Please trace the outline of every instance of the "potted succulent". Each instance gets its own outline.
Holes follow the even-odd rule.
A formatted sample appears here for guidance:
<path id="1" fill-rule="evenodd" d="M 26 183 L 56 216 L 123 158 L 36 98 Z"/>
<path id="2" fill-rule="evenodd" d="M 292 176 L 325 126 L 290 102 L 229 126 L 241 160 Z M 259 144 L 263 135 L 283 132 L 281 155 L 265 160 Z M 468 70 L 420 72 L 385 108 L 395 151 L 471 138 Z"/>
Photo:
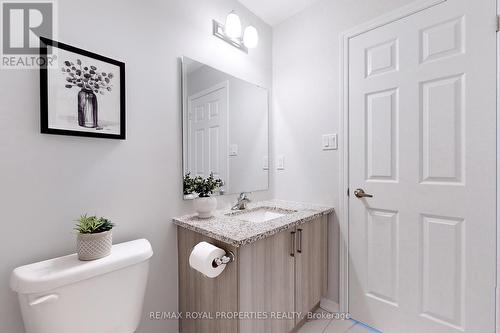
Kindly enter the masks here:
<path id="1" fill-rule="evenodd" d="M 217 206 L 217 202 L 216 198 L 211 196 L 215 190 L 223 186 L 223 180 L 214 178 L 213 173 L 211 173 L 209 177 L 205 178 L 199 177 L 199 176 L 193 179 L 193 191 L 197 193 L 198 197 L 194 199 L 194 207 L 197 213 L 199 218 L 208 218 L 212 216 Z"/>
<path id="2" fill-rule="evenodd" d="M 102 217 L 98 218 L 95 216 L 88 216 L 85 214 L 78 219 L 75 229 L 78 233 L 77 238 L 77 246 L 78 258 L 85 261 L 103 258 L 111 253 L 112 241 L 112 231 L 114 224 L 109 220 Z"/>

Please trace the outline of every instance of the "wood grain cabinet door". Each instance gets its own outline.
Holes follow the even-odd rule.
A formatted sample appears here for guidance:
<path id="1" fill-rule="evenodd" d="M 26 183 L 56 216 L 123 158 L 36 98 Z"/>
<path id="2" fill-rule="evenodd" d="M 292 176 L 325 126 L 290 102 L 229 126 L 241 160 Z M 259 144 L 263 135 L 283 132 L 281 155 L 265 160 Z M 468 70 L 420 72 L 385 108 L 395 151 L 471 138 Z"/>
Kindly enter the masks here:
<path id="1" fill-rule="evenodd" d="M 203 315 L 208 314 L 214 318 L 217 313 L 232 313 L 238 311 L 238 262 L 230 263 L 225 269 L 217 278 L 209 278 L 204 276 L 189 266 L 189 258 L 191 251 L 195 245 L 202 241 L 206 241 L 227 251 L 232 251 L 238 259 L 238 249 L 195 232 L 178 227 L 179 278 L 179 310 L 183 314 L 183 318 L 179 321 L 179 331 L 182 333 L 238 333 L 238 319 L 220 319 L 214 320 Z M 199 314 L 201 317 L 193 317 Z M 188 313 L 192 314 L 188 317 Z"/>
<path id="2" fill-rule="evenodd" d="M 298 226 L 296 230 L 295 279 L 296 286 L 295 291 L 296 312 L 300 312 L 304 315 L 318 304 L 326 291 L 327 281 L 327 216 L 323 216 L 313 221 Z M 295 321 L 300 321 L 300 318 Z"/>
<path id="3" fill-rule="evenodd" d="M 270 318 L 276 314 L 294 312 L 294 263 L 292 239 L 293 234 L 289 231 L 285 231 L 268 238 L 263 239 L 240 248 L 240 277 L 239 281 L 240 299 L 240 311 L 247 313 L 264 313 L 269 317 L 265 319 L 240 319 L 240 333 L 288 333 L 294 328 L 294 318 L 289 319 L 283 318 Z"/>

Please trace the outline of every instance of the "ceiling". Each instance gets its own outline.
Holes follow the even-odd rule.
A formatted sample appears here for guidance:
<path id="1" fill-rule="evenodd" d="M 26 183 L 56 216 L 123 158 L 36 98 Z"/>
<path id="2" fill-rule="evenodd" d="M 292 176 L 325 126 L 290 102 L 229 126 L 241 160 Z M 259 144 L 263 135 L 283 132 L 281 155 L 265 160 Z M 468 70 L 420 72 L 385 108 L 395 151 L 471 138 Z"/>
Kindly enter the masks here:
<path id="1" fill-rule="evenodd" d="M 251 11 L 271 26 L 277 25 L 287 19 L 320 0 L 237 0 Z"/>

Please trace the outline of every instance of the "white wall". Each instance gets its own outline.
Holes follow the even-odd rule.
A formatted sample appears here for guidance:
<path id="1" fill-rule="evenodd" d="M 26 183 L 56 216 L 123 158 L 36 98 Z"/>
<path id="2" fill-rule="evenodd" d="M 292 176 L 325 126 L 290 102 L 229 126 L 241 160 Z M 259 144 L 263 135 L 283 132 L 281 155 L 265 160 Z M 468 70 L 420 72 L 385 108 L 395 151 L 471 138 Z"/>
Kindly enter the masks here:
<path id="1" fill-rule="evenodd" d="M 343 31 L 411 2 L 412 0 L 323 0 L 274 28 L 273 33 L 273 92 L 274 96 L 273 115 L 273 154 L 285 154 L 285 170 L 276 171 L 272 185 L 276 198 L 321 203 L 338 207 L 339 199 L 339 151 L 321 151 L 321 134 L 339 133 L 339 98 L 340 94 L 339 77 L 339 36 Z M 329 293 L 327 297 L 338 302 L 338 222 L 335 218 L 330 225 Z"/>
<path id="2" fill-rule="evenodd" d="M 228 145 L 236 144 L 238 148 L 237 156 L 228 156 L 228 179 L 223 179 L 226 183 L 224 188 L 227 194 L 269 189 L 269 170 L 263 169 L 264 156 L 268 156 L 269 144 L 269 128 L 268 124 L 269 114 L 269 102 L 267 90 L 255 85 L 208 66 L 202 66 L 187 75 L 187 97 L 193 95 L 223 82 L 227 80 L 229 94 L 228 111 Z M 222 151 L 228 151 L 224 147 Z"/>
<path id="3" fill-rule="evenodd" d="M 39 134 L 39 76 L 37 71 L 0 71 L 0 210 L 2 214 L 0 250 L 0 331 L 11 333 L 24 332 L 15 294 L 10 291 L 8 283 L 11 270 L 17 266 L 74 252 L 75 238 L 72 230 L 75 218 L 86 212 L 107 216 L 117 223 L 114 240 L 118 242 L 144 237 L 151 240 L 155 253 L 152 263 L 143 320 L 138 333 L 177 333 L 177 321 L 148 321 L 146 314 L 150 311 L 177 311 L 177 249 L 176 230 L 171 221 L 171 217 L 191 211 L 191 202 L 182 201 L 180 74 L 179 56 L 187 55 L 269 89 L 272 82 L 271 29 L 233 0 L 156 0 L 86 1 L 59 1 L 59 41 L 127 62 L 127 141 L 47 135 Z M 260 35 L 259 47 L 247 55 L 211 35 L 212 18 L 222 21 L 233 7 L 239 12 L 244 22 L 249 19 L 256 25 Z M 256 199 L 270 197 L 268 192 L 253 194 Z"/>

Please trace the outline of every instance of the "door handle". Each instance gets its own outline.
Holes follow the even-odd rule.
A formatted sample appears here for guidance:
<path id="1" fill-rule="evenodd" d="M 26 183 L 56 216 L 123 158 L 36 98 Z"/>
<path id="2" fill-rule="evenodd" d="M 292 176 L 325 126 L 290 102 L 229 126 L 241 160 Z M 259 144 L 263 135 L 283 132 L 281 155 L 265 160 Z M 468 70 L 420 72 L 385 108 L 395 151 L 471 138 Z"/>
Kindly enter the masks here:
<path id="1" fill-rule="evenodd" d="M 355 196 L 358 198 L 371 198 L 374 196 L 365 192 L 363 189 L 359 188 L 354 191 Z"/>
<path id="2" fill-rule="evenodd" d="M 302 253 L 302 233 L 303 229 L 297 229 L 298 235 L 298 242 L 297 251 L 298 253 Z"/>
<path id="3" fill-rule="evenodd" d="M 290 242 L 290 256 L 293 257 L 295 256 L 295 236 L 296 232 L 294 231 L 293 231 L 289 234 L 291 235 Z"/>

